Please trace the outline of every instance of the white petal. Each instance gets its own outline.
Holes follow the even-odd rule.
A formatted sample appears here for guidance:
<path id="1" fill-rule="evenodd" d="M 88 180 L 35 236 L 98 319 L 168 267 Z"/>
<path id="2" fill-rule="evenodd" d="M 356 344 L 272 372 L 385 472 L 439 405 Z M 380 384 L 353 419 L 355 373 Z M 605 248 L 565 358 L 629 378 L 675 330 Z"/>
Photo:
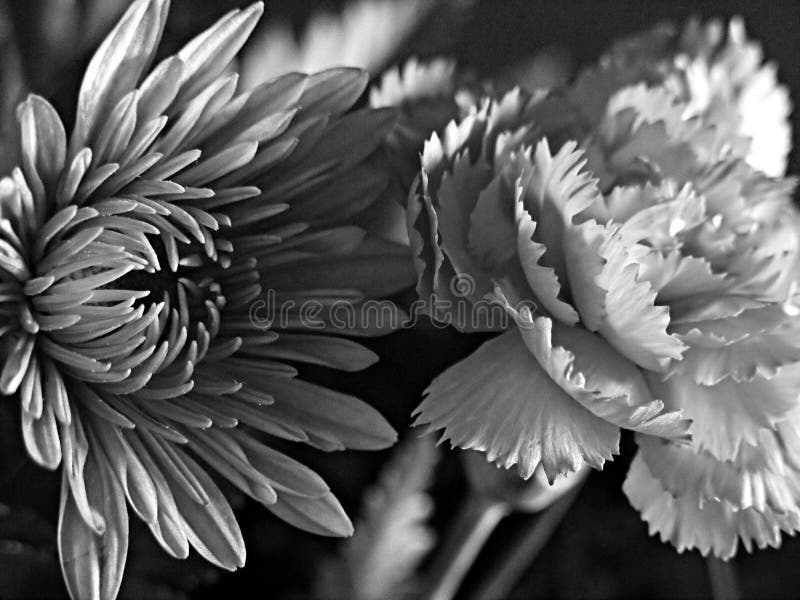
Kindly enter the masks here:
<path id="1" fill-rule="evenodd" d="M 599 336 L 581 328 L 566 326 L 543 317 L 531 320 L 529 315 L 522 314 L 518 322 L 523 339 L 539 363 L 555 382 L 571 397 L 597 416 L 618 426 L 658 436 L 687 440 L 690 421 L 683 419 L 680 411 L 663 413 L 664 403 L 652 396 L 640 371 L 635 365 L 619 354 Z"/>
<path id="2" fill-rule="evenodd" d="M 773 379 L 760 379 L 740 383 L 727 379 L 713 386 L 699 385 L 687 376 L 675 375 L 662 382 L 660 376 L 655 374 L 648 375 L 653 393 L 664 401 L 666 407 L 671 410 L 682 410 L 685 417 L 693 420 L 692 434 L 695 448 L 707 451 L 720 460 L 729 460 L 734 458 L 743 442 L 753 445 L 758 444 L 759 429 L 772 429 L 797 405 L 800 394 L 800 363 L 781 369 Z"/>
<path id="3" fill-rule="evenodd" d="M 530 477 L 540 460 L 551 482 L 557 475 L 572 473 L 585 463 L 598 469 L 618 451 L 619 428 L 596 417 L 571 398 L 549 377 L 526 347 L 518 331 L 514 330 L 503 334 L 483 344 L 477 351 L 436 378 L 427 390 L 427 396 L 415 412 L 419 415 L 415 424 L 429 424 L 431 429 L 444 428 L 443 439 L 450 439 L 454 446 L 485 451 L 489 459 L 507 468 L 516 464 L 523 477 Z"/>
<path id="4" fill-rule="evenodd" d="M 692 498 L 676 498 L 663 489 L 659 481 L 650 472 L 641 456 L 636 455 L 622 488 L 632 505 L 642 513 L 642 519 L 648 523 L 651 536 L 658 534 L 663 542 L 670 541 L 680 553 L 687 549 L 698 549 L 704 556 L 710 554 L 726 560 L 735 555 L 740 540 L 749 552 L 754 545 L 759 548 L 780 546 L 781 531 L 792 534 L 800 527 L 800 518 L 796 512 L 781 515 L 769 510 L 762 512 L 749 508 L 736 511 L 725 502 L 709 501 L 701 506 Z"/>

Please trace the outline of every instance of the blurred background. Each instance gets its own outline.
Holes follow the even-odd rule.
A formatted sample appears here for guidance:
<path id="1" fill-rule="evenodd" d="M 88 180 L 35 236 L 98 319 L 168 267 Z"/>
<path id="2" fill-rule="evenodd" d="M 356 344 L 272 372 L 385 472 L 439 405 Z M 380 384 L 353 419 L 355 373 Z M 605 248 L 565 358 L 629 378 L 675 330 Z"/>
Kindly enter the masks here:
<path id="1" fill-rule="evenodd" d="M 614 39 L 646 29 L 661 21 L 683 22 L 690 17 L 744 17 L 749 36 L 762 42 L 767 59 L 778 64 L 779 79 L 800 98 L 800 1 L 796 0 L 570 0 L 441 0 L 416 19 L 412 10 L 399 39 L 384 39 L 368 52 L 373 73 L 413 56 L 425 58 L 441 55 L 456 58 L 460 67 L 505 83 L 517 79 L 529 85 L 550 85 L 568 80 L 579 66 L 595 61 Z M 697 553 L 676 554 L 673 548 L 647 536 L 646 527 L 620 490 L 632 453 L 632 439 L 624 438 L 622 454 L 601 473 L 594 472 L 545 548 L 518 583 L 510 598 L 708 598 L 710 590 L 705 563 Z M 286 526 L 256 504 L 239 497 L 238 509 L 248 551 L 247 567 L 235 573 L 220 573 L 195 556 L 175 562 L 160 551 L 144 526 L 133 518 L 131 548 L 121 598 L 259 598 L 280 600 L 310 598 L 323 561 L 338 551 L 340 541 L 313 537 Z M 113 0 L 0 0 L 0 169 L 15 163 L 11 132 L 16 126 L 13 107 L 30 90 L 50 98 L 69 124 L 82 72 L 93 50 L 129 2 Z M 0 402 L 0 598 L 65 598 L 56 558 L 55 537 L 59 477 L 38 468 L 26 458 L 20 442 L 15 402 Z M 306 370 L 309 377 L 363 398 L 378 408 L 403 435 L 409 435 L 410 414 L 433 376 L 471 352 L 487 338 L 425 325 L 368 343 L 383 360 L 363 373 L 345 375 L 320 368 Z M 295 69 L 302 56 L 293 43 L 319 11 L 339 14 L 345 1 L 266 0 L 266 12 L 244 65 L 244 76 L 257 78 L 271 69 Z M 800 595 L 800 540 L 787 539 L 781 549 L 740 555 L 734 560 L 743 598 L 793 598 Z M 350 515 L 359 515 L 364 488 L 372 484 L 391 452 L 325 455 L 302 446 L 290 451 L 324 475 Z M 167 56 L 229 9 L 243 6 L 240 0 L 174 0 L 160 54 Z M 430 492 L 436 503 L 431 525 L 442 534 L 468 490 L 457 452 L 443 452 Z M 467 598 L 474 584 L 493 567 L 495 558 L 535 517 L 517 514 L 505 520 L 496 531 L 465 582 L 460 598 Z M 800 116 L 792 114 L 794 150 L 789 160 L 789 174 L 800 174 Z M 270 40 L 282 36 L 281 54 L 259 58 L 257 48 Z"/>

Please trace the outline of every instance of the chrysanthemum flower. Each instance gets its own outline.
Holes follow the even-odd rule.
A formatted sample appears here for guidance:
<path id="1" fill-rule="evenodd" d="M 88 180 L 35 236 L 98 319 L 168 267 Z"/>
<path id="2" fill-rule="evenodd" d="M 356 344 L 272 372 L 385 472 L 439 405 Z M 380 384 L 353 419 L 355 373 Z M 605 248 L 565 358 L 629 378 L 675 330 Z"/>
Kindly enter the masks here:
<path id="1" fill-rule="evenodd" d="M 644 83 L 611 91 L 605 81 L 606 103 L 593 122 L 575 101 L 576 89 L 534 95 L 513 92 L 498 102 L 488 102 L 426 143 L 419 181 L 408 202 L 409 234 L 416 257 L 418 292 L 436 311 L 449 306 L 449 320 L 482 311 L 483 320 L 459 324 L 497 330 L 497 317 L 480 306 L 488 298 L 503 305 L 517 323 L 432 382 L 418 417 L 461 447 L 485 450 L 489 459 L 529 475 L 540 460 L 550 480 L 584 463 L 599 467 L 616 452 L 620 427 L 636 430 L 640 447 L 624 489 L 655 532 L 681 549 L 694 548 L 726 558 L 734 554 L 740 539 L 746 547 L 779 544 L 781 531 L 792 532 L 800 526 L 800 489 L 797 484 L 800 378 L 800 323 L 796 289 L 800 220 L 791 203 L 792 181 L 771 178 L 750 165 L 752 141 L 739 132 L 732 138 L 670 86 L 649 87 Z M 686 443 L 690 420 L 692 440 Z"/>
<path id="2" fill-rule="evenodd" d="M 49 469 L 63 468 L 58 543 L 67 588 L 75 598 L 113 598 L 119 588 L 128 544 L 128 507 L 148 525 L 157 541 L 171 556 L 186 557 L 190 546 L 214 564 L 231 570 L 245 563 L 242 535 L 227 500 L 207 472 L 208 467 L 289 523 L 322 535 L 348 535 L 352 525 L 322 479 L 303 465 L 262 443 L 259 432 L 326 450 L 383 448 L 393 442 L 396 434 L 374 409 L 352 397 L 300 380 L 292 363 L 312 363 L 350 371 L 367 367 L 377 356 L 356 343 L 333 335 L 369 335 L 388 330 L 385 321 L 334 318 L 336 307 L 348 307 L 354 315 L 367 299 L 391 293 L 409 283 L 406 252 L 347 224 L 386 186 L 386 176 L 370 167 L 371 157 L 395 119 L 392 111 L 347 111 L 366 88 L 367 74 L 351 69 L 284 75 L 249 92 L 236 94 L 237 76 L 227 68 L 263 11 L 260 3 L 231 13 L 146 74 L 166 21 L 168 0 L 139 0 L 131 6 L 90 61 L 80 91 L 74 129 L 68 137 L 58 115 L 46 100 L 32 95 L 18 109 L 23 164 L 0 182 L 0 339 L 3 345 L 0 391 L 20 398 L 22 435 L 32 460 Z"/>

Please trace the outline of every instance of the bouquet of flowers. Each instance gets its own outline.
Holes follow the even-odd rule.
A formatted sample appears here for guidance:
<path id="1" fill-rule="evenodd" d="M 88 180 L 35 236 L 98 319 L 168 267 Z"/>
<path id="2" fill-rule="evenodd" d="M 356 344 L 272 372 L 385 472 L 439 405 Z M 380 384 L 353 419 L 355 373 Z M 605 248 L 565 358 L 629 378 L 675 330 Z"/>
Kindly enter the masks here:
<path id="1" fill-rule="evenodd" d="M 6 400 L 4 434 L 18 438 L 31 462 L 57 474 L 61 489 L 45 496 L 58 510 L 55 538 L 63 580 L 72 599 L 114 599 L 123 585 L 130 541 L 140 522 L 169 557 L 198 556 L 227 571 L 246 566 L 245 538 L 234 508 L 257 504 L 290 525 L 315 535 L 353 538 L 319 562 L 318 580 L 305 591 L 312 598 L 452 598 L 488 535 L 511 512 L 541 512 L 532 540 L 540 547 L 592 469 L 599 471 L 620 452 L 623 431 L 631 430 L 636 447 L 622 490 L 651 533 L 676 548 L 728 561 L 738 550 L 780 546 L 782 535 L 800 531 L 800 219 L 792 200 L 796 179 L 786 175 L 791 138 L 789 94 L 740 19 L 658 26 L 618 42 L 571 78 L 558 60 L 534 62 L 509 74 L 476 74 L 445 57 L 391 61 L 436 23 L 463 21 L 475 6 L 462 2 L 364 0 L 337 16 L 317 14 L 300 37 L 276 21 L 249 39 L 265 9 L 260 3 L 232 11 L 181 46 L 169 40 L 169 0 L 137 0 L 126 7 L 113 3 L 92 20 L 105 34 L 82 73 L 71 118 L 25 81 L 24 52 L 9 56 L 0 143 L 6 172 L 0 181 L 0 389 Z M 481 346 L 459 360 L 431 359 L 423 397 L 391 425 L 376 407 L 344 391 L 330 373 L 362 371 L 390 352 L 400 330 L 444 329 L 455 339 L 480 339 Z M 387 449 L 399 438 L 407 438 L 391 455 L 353 525 L 328 482 L 294 456 L 303 444 L 322 451 Z M 470 490 L 449 533 L 430 521 L 436 504 L 436 435 L 460 457 Z M 522 543 L 474 597 L 504 598 L 535 550 Z M 100 8 L 89 2 L 48 37 L 56 45 Z M 369 478 L 340 476 L 359 494 Z M 711 560 L 718 591 L 727 570 Z M 400 385 L 405 373 L 395 368 L 388 385 Z M 175 51 L 160 51 L 162 36 Z"/>

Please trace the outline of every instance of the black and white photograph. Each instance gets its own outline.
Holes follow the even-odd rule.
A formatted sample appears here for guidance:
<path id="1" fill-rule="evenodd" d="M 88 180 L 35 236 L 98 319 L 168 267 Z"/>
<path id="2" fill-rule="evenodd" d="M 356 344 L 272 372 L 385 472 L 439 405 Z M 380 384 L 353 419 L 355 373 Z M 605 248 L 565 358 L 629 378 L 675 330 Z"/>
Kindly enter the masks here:
<path id="1" fill-rule="evenodd" d="M 787 600 L 800 598 L 800 218 L 800 0 L 0 0 L 0 600 Z"/>

